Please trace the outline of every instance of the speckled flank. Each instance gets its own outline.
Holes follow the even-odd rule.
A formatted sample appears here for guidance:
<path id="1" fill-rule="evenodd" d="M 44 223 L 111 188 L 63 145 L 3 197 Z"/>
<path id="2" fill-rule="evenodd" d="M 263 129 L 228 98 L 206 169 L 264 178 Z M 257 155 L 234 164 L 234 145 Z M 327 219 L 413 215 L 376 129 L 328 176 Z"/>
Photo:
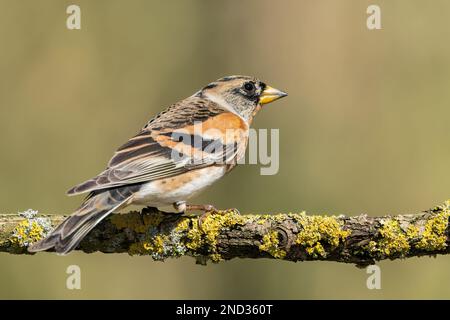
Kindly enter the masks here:
<path id="1" fill-rule="evenodd" d="M 172 177 L 154 181 L 143 184 L 141 189 L 133 195 L 133 203 L 138 204 L 145 204 L 152 203 L 153 206 L 167 206 L 179 201 L 184 201 L 195 195 L 219 179 L 225 174 L 226 170 L 225 166 L 214 166 L 194 170 Z"/>

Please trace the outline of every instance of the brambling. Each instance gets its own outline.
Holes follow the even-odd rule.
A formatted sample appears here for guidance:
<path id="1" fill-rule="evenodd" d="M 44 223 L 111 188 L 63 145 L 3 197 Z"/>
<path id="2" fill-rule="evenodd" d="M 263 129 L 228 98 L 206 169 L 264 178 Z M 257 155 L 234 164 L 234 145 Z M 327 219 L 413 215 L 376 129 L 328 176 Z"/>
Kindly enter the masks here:
<path id="1" fill-rule="evenodd" d="M 227 76 L 209 84 L 191 96 L 172 105 L 149 121 L 140 132 L 119 148 L 109 162 L 107 168 L 97 176 L 70 189 L 67 195 L 89 194 L 81 206 L 53 230 L 48 236 L 29 247 L 30 253 L 54 248 L 57 253 L 64 254 L 74 249 L 86 235 L 103 219 L 114 211 L 132 204 L 159 207 L 173 205 L 177 212 L 185 212 L 191 210 L 211 211 L 216 209 L 211 205 L 187 205 L 187 200 L 219 179 L 232 169 L 245 155 L 249 134 L 249 128 L 255 115 L 263 105 L 288 95 L 271 87 L 255 78 L 246 76 Z"/>

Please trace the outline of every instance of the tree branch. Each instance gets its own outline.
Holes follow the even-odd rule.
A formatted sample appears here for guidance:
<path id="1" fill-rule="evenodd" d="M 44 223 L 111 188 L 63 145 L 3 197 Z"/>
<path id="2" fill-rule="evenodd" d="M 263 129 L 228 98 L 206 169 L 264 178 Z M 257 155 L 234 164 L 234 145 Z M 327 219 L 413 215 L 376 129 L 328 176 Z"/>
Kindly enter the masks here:
<path id="1" fill-rule="evenodd" d="M 125 214 L 114 214 L 99 224 L 81 243 L 77 249 L 89 253 L 98 251 L 106 253 L 127 253 L 131 255 L 149 255 L 158 260 L 187 255 L 195 257 L 200 264 L 210 260 L 215 262 L 237 258 L 271 258 L 292 261 L 321 260 L 351 263 L 361 266 L 365 266 L 380 260 L 449 253 L 449 227 L 450 201 L 445 204 L 415 215 L 407 215 L 372 217 L 362 215 L 353 217 L 339 216 L 309 216 L 304 213 L 296 214 L 261 215 L 239 215 L 234 210 L 223 211 L 207 216 L 200 225 L 198 216 L 181 216 L 177 214 L 166 214 L 151 208 Z M 55 215 L 43 215 L 35 216 L 36 212 L 29 211 L 19 215 L 0 214 L 0 252 L 19 254 L 27 253 L 26 248 L 29 244 L 40 239 L 51 230 L 51 225 L 55 225 L 63 220 L 65 216 Z"/>

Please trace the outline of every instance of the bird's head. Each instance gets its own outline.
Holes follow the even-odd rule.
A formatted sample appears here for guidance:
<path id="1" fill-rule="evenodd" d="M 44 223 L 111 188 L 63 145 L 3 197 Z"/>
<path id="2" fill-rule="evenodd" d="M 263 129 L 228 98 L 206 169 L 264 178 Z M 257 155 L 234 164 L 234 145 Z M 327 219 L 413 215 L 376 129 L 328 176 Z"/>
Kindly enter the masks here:
<path id="1" fill-rule="evenodd" d="M 255 113 L 260 109 L 262 105 L 272 102 L 283 97 L 287 96 L 287 93 L 271 87 L 267 85 L 263 82 L 253 77 L 245 76 L 229 76 L 217 80 L 204 87 L 199 93 L 203 96 L 239 115 L 249 121 Z"/>

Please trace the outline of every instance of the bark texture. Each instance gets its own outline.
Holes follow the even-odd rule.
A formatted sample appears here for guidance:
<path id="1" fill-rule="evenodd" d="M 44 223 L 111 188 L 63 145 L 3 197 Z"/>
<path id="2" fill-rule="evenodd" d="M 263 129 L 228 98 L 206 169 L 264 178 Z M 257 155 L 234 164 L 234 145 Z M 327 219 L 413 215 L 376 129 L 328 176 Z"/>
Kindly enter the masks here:
<path id="1" fill-rule="evenodd" d="M 130 212 L 126 214 L 115 214 L 106 219 L 90 232 L 77 249 L 89 253 L 98 251 L 106 253 L 127 253 L 131 255 L 149 255 L 157 260 L 187 255 L 195 257 L 199 263 L 205 263 L 209 260 L 217 262 L 234 258 L 270 258 L 291 261 L 321 260 L 349 263 L 364 267 L 380 260 L 406 258 L 416 256 L 444 254 L 449 253 L 449 225 L 450 203 L 446 202 L 442 205 L 414 215 L 406 215 L 371 217 L 364 215 L 352 217 L 307 215 L 305 213 L 293 214 L 261 215 L 240 215 L 233 210 L 223 211 L 210 215 L 203 219 L 199 226 L 199 216 L 185 216 L 163 213 L 152 208 L 145 209 L 140 212 Z M 65 217 L 60 215 L 37 215 L 33 210 L 20 214 L 0 214 L 0 251 L 15 254 L 26 254 L 28 245 L 44 236 Z"/>

